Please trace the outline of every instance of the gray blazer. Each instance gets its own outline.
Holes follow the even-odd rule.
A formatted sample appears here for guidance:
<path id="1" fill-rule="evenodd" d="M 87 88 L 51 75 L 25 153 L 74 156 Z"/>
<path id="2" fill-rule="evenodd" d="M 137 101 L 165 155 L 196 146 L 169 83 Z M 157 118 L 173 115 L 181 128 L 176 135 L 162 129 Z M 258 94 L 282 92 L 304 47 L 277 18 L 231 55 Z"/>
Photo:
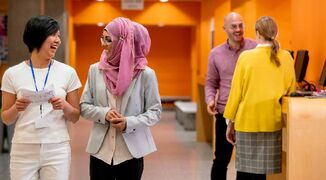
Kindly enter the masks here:
<path id="1" fill-rule="evenodd" d="M 160 120 L 162 107 L 158 90 L 158 85 L 155 73 L 151 68 L 146 67 L 137 78 L 134 79 L 124 94 L 123 94 L 121 106 L 121 114 L 126 117 L 127 123 L 127 127 L 125 133 L 123 133 L 123 137 L 132 156 L 137 159 L 157 150 L 152 136 L 149 127 L 152 126 Z M 93 125 L 86 150 L 89 153 L 94 154 L 98 152 L 103 142 L 105 136 L 108 130 L 109 124 L 105 119 L 106 114 L 109 110 L 108 103 L 107 89 L 103 77 L 102 71 L 98 69 L 99 63 L 91 65 L 88 73 L 88 77 L 80 102 L 81 112 L 81 116 L 89 120 L 93 121 Z"/>

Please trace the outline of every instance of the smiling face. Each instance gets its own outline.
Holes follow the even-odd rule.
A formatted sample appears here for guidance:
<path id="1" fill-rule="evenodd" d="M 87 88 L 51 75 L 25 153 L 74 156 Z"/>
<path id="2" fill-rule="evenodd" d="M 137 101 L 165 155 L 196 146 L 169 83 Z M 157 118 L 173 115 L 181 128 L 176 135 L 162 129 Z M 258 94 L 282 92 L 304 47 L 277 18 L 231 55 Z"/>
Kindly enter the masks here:
<path id="1" fill-rule="evenodd" d="M 227 34 L 229 41 L 233 42 L 234 43 L 239 43 L 243 40 L 244 28 L 244 24 L 242 18 L 239 14 L 235 13 L 232 13 L 227 16 L 226 16 L 224 20 L 224 24 L 223 28 L 224 30 Z"/>
<path id="2" fill-rule="evenodd" d="M 107 55 L 109 61 L 109 59 L 111 59 L 112 54 L 113 50 L 112 39 L 108 31 L 104 30 L 102 33 L 102 35 L 100 39 L 101 40 L 101 44 L 105 51 Z"/>
<path id="3" fill-rule="evenodd" d="M 60 31 L 57 31 L 57 32 L 51 35 L 49 35 L 43 43 L 39 51 L 39 54 L 42 54 L 43 57 L 47 59 L 50 59 L 54 57 L 56 52 L 59 47 L 61 43 L 60 35 Z"/>

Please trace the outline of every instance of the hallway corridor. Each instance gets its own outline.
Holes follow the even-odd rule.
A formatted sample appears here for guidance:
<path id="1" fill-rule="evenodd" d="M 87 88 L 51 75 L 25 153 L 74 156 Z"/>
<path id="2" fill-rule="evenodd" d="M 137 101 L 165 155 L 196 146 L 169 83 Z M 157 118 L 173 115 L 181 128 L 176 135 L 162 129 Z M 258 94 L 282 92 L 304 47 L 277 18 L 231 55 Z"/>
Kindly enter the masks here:
<path id="1" fill-rule="evenodd" d="M 155 152 L 145 157 L 145 163 L 143 176 L 142 180 L 180 180 L 184 179 L 191 180 L 206 180 L 210 179 L 211 156 L 212 154 L 211 146 L 206 143 L 195 143 L 196 136 L 195 131 L 184 131 L 182 126 L 179 125 L 175 120 L 175 114 L 173 110 L 163 111 L 161 121 L 153 127 L 151 128 L 158 151 Z M 86 146 L 91 124 L 90 121 L 81 120 L 79 122 L 71 127 L 72 157 L 71 176 L 71 180 L 88 180 L 88 168 L 89 156 L 85 151 Z"/>
<path id="2" fill-rule="evenodd" d="M 142 180 L 181 180 L 185 179 L 190 180 L 209 180 L 212 161 L 212 146 L 206 143 L 196 143 L 196 131 L 184 131 L 182 126 L 179 125 L 175 120 L 175 112 L 172 110 L 163 111 L 161 121 L 151 129 L 157 146 L 158 151 L 149 155 L 145 159 L 145 163 L 143 176 Z M 91 122 L 82 119 L 70 127 L 72 151 L 71 180 L 88 180 L 88 168 L 89 156 L 85 151 L 86 146 L 91 126 Z M 8 166 L 9 162 L 9 154 L 0 154 L 0 168 L 1 180 L 9 180 L 9 170 Z M 230 180 L 234 179 L 234 163 L 233 160 L 230 164 L 231 170 L 228 176 Z"/>

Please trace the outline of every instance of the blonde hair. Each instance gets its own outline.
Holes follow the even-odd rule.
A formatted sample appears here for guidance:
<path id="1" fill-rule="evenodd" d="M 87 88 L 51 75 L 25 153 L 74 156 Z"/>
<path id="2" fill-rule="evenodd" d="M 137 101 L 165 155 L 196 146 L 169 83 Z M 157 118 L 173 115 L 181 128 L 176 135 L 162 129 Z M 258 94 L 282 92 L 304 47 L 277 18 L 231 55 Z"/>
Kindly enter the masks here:
<path id="1" fill-rule="evenodd" d="M 278 68 L 280 65 L 280 61 L 278 57 L 277 58 L 277 54 L 279 50 L 279 44 L 277 40 L 275 40 L 276 34 L 277 36 L 278 29 L 277 25 L 273 18 L 268 16 L 261 16 L 256 22 L 255 26 L 255 30 L 267 41 L 271 42 L 272 44 L 271 54 L 270 59 L 271 57 L 271 62 L 275 64 Z"/>

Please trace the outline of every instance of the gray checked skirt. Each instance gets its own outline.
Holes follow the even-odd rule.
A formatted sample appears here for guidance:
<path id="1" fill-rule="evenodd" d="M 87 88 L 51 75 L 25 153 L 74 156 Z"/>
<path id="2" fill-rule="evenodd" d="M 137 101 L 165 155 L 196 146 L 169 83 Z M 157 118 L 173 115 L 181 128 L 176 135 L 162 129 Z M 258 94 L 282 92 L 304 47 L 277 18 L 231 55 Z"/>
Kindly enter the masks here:
<path id="1" fill-rule="evenodd" d="M 237 171 L 258 174 L 273 174 L 281 172 L 282 146 L 282 130 L 274 132 L 242 132 L 236 131 L 236 167 Z"/>

